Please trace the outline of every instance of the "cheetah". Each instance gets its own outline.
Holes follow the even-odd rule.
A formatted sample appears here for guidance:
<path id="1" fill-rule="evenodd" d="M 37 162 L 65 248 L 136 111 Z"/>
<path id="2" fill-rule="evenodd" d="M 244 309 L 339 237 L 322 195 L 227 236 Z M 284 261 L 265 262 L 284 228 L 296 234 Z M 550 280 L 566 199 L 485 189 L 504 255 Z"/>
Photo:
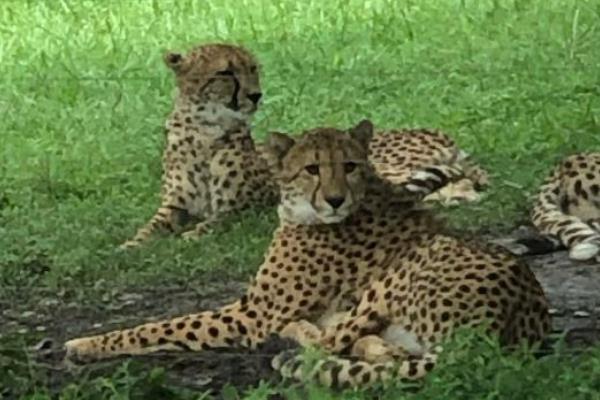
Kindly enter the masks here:
<path id="1" fill-rule="evenodd" d="M 569 257 L 574 260 L 589 260 L 594 258 L 599 259 L 600 247 L 600 152 L 595 152 L 573 154 L 562 160 L 545 180 L 540 189 L 531 214 L 531 219 L 534 226 L 543 236 L 541 240 L 537 238 L 526 238 L 515 240 L 510 240 L 504 243 L 514 254 L 537 254 L 559 249 L 565 247 L 569 249 Z"/>
<path id="2" fill-rule="evenodd" d="M 547 301 L 539 284 L 527 265 L 502 249 L 489 251 L 440 233 L 432 211 L 419 206 L 422 198 L 450 182 L 462 179 L 463 175 L 459 168 L 432 165 L 414 172 L 405 185 L 397 186 L 377 176 L 366 156 L 374 128 L 367 119 L 350 129 L 318 128 L 294 137 L 274 133 L 269 136 L 268 147 L 274 159 L 272 172 L 280 188 L 278 211 L 280 222 L 258 271 L 241 299 L 220 308 L 94 336 L 72 339 L 65 343 L 67 358 L 83 361 L 125 354 L 134 355 L 164 350 L 187 351 L 237 347 L 256 348 L 274 335 L 295 340 L 302 344 L 318 344 L 334 356 L 350 352 L 358 361 L 340 358 L 321 365 L 318 381 L 330 386 L 367 384 L 394 377 L 419 378 L 434 367 L 436 358 L 435 345 L 459 327 L 486 326 L 508 346 L 523 340 L 533 342 L 540 340 L 550 328 Z M 285 376 L 298 376 L 297 358 L 283 355 L 273 358 L 273 366 Z"/>
<path id="3" fill-rule="evenodd" d="M 121 248 L 137 247 L 156 231 L 182 232 L 193 220 L 199 220 L 193 229 L 183 233 L 186 238 L 191 239 L 199 236 L 223 214 L 246 208 L 253 204 L 277 204 L 277 191 L 269 176 L 267 164 L 257 151 L 251 136 L 250 121 L 258 106 L 262 96 L 259 78 L 258 65 L 252 54 L 242 47 L 224 44 L 204 44 L 195 48 L 185 55 L 177 52 L 166 52 L 164 62 L 174 73 L 178 85 L 174 108 L 166 123 L 166 140 L 162 160 L 163 169 L 160 206 L 149 222 L 138 230 L 134 237 L 122 244 Z"/>
<path id="4" fill-rule="evenodd" d="M 376 174 L 380 177 L 395 185 L 403 185 L 410 179 L 413 172 L 430 165 L 442 165 L 455 166 L 463 170 L 464 177 L 456 182 L 450 182 L 424 198 L 425 202 L 436 202 L 446 205 L 456 205 L 462 202 L 479 202 L 483 191 L 489 184 L 488 172 L 473 160 L 469 154 L 457 146 L 453 139 L 447 134 L 438 130 L 419 128 L 402 129 L 380 130 L 375 133 L 369 145 L 368 158 Z M 267 159 L 271 156 L 260 143 L 257 148 Z"/>
<path id="5" fill-rule="evenodd" d="M 166 122 L 166 142 L 162 159 L 161 205 L 152 218 L 130 239 L 121 245 L 122 249 L 138 247 L 156 231 L 179 233 L 185 231 L 191 221 L 198 220 L 193 229 L 182 234 L 187 239 L 198 238 L 223 215 L 244 209 L 253 205 L 275 206 L 279 192 L 270 174 L 263 146 L 253 141 L 249 124 L 262 98 L 257 60 L 246 48 L 226 44 L 204 44 L 193 49 L 186 55 L 168 51 L 163 60 L 174 73 L 177 83 L 177 94 L 173 110 Z M 431 163 L 455 163 L 465 167 L 465 179 L 448 185 L 425 199 L 446 204 L 455 204 L 461 201 L 479 201 L 480 191 L 487 183 L 487 172 L 469 160 L 465 153 L 456 146 L 453 140 L 441 132 L 415 129 L 382 132 L 371 142 L 370 155 L 377 172 L 392 182 L 400 184 L 406 180 L 412 170 Z"/>
<path id="6" fill-rule="evenodd" d="M 381 131 L 374 135 L 370 143 L 368 157 L 376 172 L 379 176 L 394 184 L 404 184 L 410 177 L 412 172 L 429 165 L 454 165 L 463 170 L 465 177 L 456 182 L 451 182 L 423 199 L 429 202 L 438 202 L 444 205 L 455 205 L 461 202 L 478 202 L 482 197 L 481 193 L 489 184 L 489 179 L 487 171 L 473 161 L 468 153 L 458 147 L 454 141 L 446 134 L 437 130 L 412 128 L 412 129 Z"/>

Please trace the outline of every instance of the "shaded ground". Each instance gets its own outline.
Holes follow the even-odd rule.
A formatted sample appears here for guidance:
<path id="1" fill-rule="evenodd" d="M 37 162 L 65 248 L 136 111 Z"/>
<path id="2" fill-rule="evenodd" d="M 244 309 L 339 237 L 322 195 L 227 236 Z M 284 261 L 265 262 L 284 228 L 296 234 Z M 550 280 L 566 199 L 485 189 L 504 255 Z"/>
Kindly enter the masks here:
<path id="1" fill-rule="evenodd" d="M 114 292 L 95 305 L 83 304 L 75 301 L 67 302 L 59 294 L 41 292 L 21 302 L 0 301 L 0 334 L 6 338 L 24 338 L 13 343 L 26 343 L 33 357 L 29 361 L 48 378 L 50 388 L 60 388 L 65 382 L 77 380 L 82 376 L 92 376 L 113 371 L 122 360 L 107 361 L 83 367 L 63 364 L 61 345 L 64 340 L 75 336 L 105 331 L 146 321 L 217 307 L 237 297 L 242 293 L 245 283 L 228 281 L 226 277 L 199 282 L 150 288 L 139 288 Z M 600 341 L 600 263 L 573 262 L 567 258 L 565 251 L 546 255 L 527 258 L 550 299 L 556 332 L 567 332 L 567 342 L 572 345 L 583 346 Z M 245 387 L 262 379 L 275 379 L 267 365 L 271 355 L 269 351 L 251 353 L 223 351 L 194 354 L 160 354 L 138 358 L 146 368 L 153 366 L 163 366 L 167 371 L 167 378 L 182 386 L 203 390 L 220 390 L 227 382 L 237 387 Z M 3 349 L 5 361 L 12 349 Z"/>

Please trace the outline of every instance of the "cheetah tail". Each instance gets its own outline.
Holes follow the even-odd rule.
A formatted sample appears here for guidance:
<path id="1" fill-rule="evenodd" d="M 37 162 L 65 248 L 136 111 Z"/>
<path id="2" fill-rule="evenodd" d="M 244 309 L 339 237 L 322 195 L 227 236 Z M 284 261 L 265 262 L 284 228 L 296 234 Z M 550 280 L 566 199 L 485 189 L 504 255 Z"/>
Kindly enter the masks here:
<path id="1" fill-rule="evenodd" d="M 398 379 L 415 380 L 422 378 L 435 367 L 438 355 L 434 353 L 428 353 L 418 358 L 410 359 L 397 362 L 392 361 L 382 362 L 371 362 L 347 359 L 332 355 L 319 360 L 311 365 L 307 365 L 303 356 L 296 350 L 287 350 L 277 355 L 272 361 L 272 367 L 280 373 L 282 377 L 299 381 L 313 381 L 325 386 L 334 388 L 363 387 Z"/>
<path id="2" fill-rule="evenodd" d="M 458 181 L 465 177 L 464 172 L 458 165 L 450 166 L 451 165 L 439 164 L 417 169 L 413 171 L 407 181 L 395 187 L 399 191 L 404 190 L 408 195 L 417 198 L 412 200 L 420 200 L 432 193 L 437 191 L 445 186 L 449 183 Z"/>
<path id="3" fill-rule="evenodd" d="M 558 239 L 548 236 L 530 236 L 532 237 L 527 237 L 515 239 L 506 239 L 494 240 L 495 243 L 500 245 L 516 255 L 541 255 L 565 249 L 565 246 Z"/>

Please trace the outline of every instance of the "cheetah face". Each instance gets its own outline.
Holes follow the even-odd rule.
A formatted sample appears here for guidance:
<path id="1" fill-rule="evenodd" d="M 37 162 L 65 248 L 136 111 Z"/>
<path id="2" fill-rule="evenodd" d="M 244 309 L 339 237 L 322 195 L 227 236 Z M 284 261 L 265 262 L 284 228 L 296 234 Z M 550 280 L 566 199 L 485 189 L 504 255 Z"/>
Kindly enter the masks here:
<path id="1" fill-rule="evenodd" d="M 209 44 L 198 47 L 186 55 L 169 51 L 164 58 L 165 62 L 175 73 L 179 91 L 179 100 L 201 114 L 206 119 L 216 121 L 221 117 L 247 120 L 257 109 L 262 95 L 260 86 L 258 65 L 253 56 L 246 50 L 241 47 L 223 44 Z"/>
<path id="2" fill-rule="evenodd" d="M 365 194 L 367 179 L 372 171 L 367 159 L 368 145 L 373 133 L 373 127 L 370 121 L 365 120 L 347 131 L 330 128 L 318 128 L 307 132 L 295 139 L 279 133 L 272 133 L 269 138 L 268 149 L 273 157 L 278 160 L 272 171 L 281 189 L 281 202 L 278 209 L 280 220 L 295 224 L 332 224 L 340 222 L 355 211 L 359 206 Z"/>

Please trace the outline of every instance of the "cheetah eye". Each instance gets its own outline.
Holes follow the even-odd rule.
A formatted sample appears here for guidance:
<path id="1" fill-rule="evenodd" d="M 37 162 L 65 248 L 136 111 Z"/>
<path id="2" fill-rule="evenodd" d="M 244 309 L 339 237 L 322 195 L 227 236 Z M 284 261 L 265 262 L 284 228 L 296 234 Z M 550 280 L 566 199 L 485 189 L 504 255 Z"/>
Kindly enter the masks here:
<path id="1" fill-rule="evenodd" d="M 216 72 L 216 75 L 221 76 L 232 76 L 234 75 L 233 71 L 229 70 L 224 70 Z"/>
<path id="2" fill-rule="evenodd" d="M 311 164 L 306 166 L 305 169 L 309 174 L 314 175 L 318 175 L 319 173 L 319 166 L 315 164 Z"/>
<path id="3" fill-rule="evenodd" d="M 357 165 L 355 162 L 348 162 L 344 163 L 344 172 L 348 174 L 352 172 L 356 169 Z"/>

